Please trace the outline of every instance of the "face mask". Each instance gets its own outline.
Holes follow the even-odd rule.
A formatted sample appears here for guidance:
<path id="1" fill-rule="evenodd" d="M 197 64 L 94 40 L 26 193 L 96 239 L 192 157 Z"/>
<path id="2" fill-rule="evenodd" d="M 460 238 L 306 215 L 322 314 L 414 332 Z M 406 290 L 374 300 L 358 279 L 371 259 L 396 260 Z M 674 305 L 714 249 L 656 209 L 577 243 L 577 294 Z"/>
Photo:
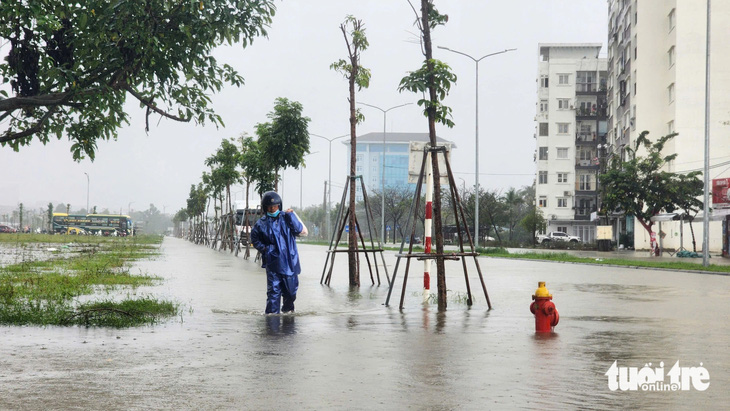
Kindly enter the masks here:
<path id="1" fill-rule="evenodd" d="M 280 211 L 280 210 L 275 211 L 277 212 L 271 213 L 267 212 L 266 214 L 270 217 L 277 217 L 279 215 Z"/>

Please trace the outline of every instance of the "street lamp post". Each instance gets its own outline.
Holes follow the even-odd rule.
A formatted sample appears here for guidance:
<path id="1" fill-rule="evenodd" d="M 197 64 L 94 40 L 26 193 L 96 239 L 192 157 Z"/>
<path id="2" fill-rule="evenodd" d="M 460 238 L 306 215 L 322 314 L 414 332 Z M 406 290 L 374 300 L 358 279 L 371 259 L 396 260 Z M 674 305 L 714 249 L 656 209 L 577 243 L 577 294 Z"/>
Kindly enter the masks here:
<path id="1" fill-rule="evenodd" d="M 132 214 L 131 213 L 131 205 L 132 203 L 133 205 L 134 201 L 130 202 L 128 204 L 128 215 Z"/>
<path id="2" fill-rule="evenodd" d="M 383 144 L 382 161 L 381 184 L 381 243 L 385 245 L 385 158 L 386 136 L 386 126 L 387 112 L 394 109 L 412 104 L 414 103 L 407 103 L 391 107 L 387 109 L 365 103 L 359 102 L 357 103 L 380 110 L 383 114 Z"/>
<path id="3" fill-rule="evenodd" d="M 314 136 L 328 141 L 329 145 L 329 155 L 328 178 L 328 196 L 326 213 L 327 225 L 327 237 L 331 236 L 331 221 L 330 217 L 331 199 L 331 166 L 332 162 L 331 153 L 332 142 L 338 139 L 350 136 L 350 134 L 347 134 L 331 138 L 329 138 L 319 135 L 313 133 L 309 133 L 310 136 Z"/>
<path id="4" fill-rule="evenodd" d="M 479 62 L 488 57 L 516 50 L 517 49 L 506 49 L 502 51 L 491 53 L 483 56 L 477 59 L 468 54 L 442 46 L 438 46 L 438 48 L 468 57 L 475 62 L 475 71 L 476 75 L 475 90 L 476 100 L 475 107 L 475 141 L 476 139 L 475 150 L 476 167 L 475 174 L 475 239 L 479 245 L 479 135 L 478 118 L 479 114 L 478 95 Z"/>
<path id="5" fill-rule="evenodd" d="M 90 182 L 88 173 L 84 172 L 87 178 L 87 206 L 86 208 L 87 214 L 90 214 L 89 205 L 89 182 Z"/>
<path id="6" fill-rule="evenodd" d="M 299 209 L 302 210 L 303 208 L 303 169 L 306 166 L 300 165 L 299 169 L 300 173 L 300 194 Z M 318 153 L 318 151 L 314 151 L 316 152 L 311 152 L 304 155 L 306 156 Z"/>

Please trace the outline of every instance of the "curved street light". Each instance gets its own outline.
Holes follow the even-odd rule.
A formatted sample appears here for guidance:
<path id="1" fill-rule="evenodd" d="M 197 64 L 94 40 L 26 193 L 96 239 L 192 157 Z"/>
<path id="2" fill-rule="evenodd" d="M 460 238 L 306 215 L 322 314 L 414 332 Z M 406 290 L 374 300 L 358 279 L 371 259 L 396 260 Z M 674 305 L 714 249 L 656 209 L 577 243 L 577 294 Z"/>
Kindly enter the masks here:
<path id="1" fill-rule="evenodd" d="M 382 161 L 381 184 L 381 243 L 385 245 L 385 173 L 385 157 L 386 135 L 386 124 L 387 112 L 394 109 L 413 104 L 414 103 L 408 103 L 402 104 L 385 109 L 377 106 L 361 102 L 356 103 L 359 104 L 380 110 L 383 114 L 383 142 Z"/>
<path id="2" fill-rule="evenodd" d="M 478 97 L 478 77 L 479 62 L 488 57 L 516 50 L 515 48 L 505 50 L 488 54 L 477 59 L 468 54 L 447 47 L 437 46 L 438 48 L 468 57 L 475 62 L 476 81 L 475 86 L 476 101 L 475 108 L 475 137 L 476 141 L 475 148 L 476 167 L 475 174 L 475 237 L 478 246 L 479 243 L 479 137 L 478 118 L 479 114 Z"/>
<path id="3" fill-rule="evenodd" d="M 328 185 L 327 190 L 328 196 L 326 213 L 327 225 L 327 236 L 326 238 L 330 237 L 331 233 L 330 208 L 331 208 L 331 162 L 332 164 L 331 152 L 332 142 L 338 139 L 350 136 L 350 133 L 339 136 L 331 138 L 326 137 L 313 133 L 309 133 L 310 136 L 321 138 L 328 141 L 329 145 L 329 156 L 328 179 Z"/>

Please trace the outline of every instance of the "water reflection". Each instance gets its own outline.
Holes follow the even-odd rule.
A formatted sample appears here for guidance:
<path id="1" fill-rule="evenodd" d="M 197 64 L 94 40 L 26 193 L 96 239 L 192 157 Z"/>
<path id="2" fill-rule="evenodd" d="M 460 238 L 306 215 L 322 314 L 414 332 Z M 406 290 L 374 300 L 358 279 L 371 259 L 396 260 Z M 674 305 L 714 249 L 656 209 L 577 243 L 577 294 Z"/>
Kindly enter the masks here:
<path id="1" fill-rule="evenodd" d="M 296 326 L 296 314 L 269 314 L 264 316 L 265 317 L 266 329 L 268 335 L 292 335 L 297 333 Z"/>

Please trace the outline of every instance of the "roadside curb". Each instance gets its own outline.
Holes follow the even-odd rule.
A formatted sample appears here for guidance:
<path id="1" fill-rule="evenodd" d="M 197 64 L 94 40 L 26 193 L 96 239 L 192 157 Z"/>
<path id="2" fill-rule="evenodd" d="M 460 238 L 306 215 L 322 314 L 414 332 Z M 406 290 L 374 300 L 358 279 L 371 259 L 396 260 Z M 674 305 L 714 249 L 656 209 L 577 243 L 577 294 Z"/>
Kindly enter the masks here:
<path id="1" fill-rule="evenodd" d="M 684 272 L 694 274 L 706 274 L 724 276 L 730 276 L 730 273 L 710 271 L 700 270 L 690 270 L 654 267 L 647 267 L 628 265 L 606 264 L 601 264 L 586 262 L 560 261 L 535 259 L 530 258 L 508 257 L 501 257 L 482 255 L 479 257 L 508 260 L 533 261 L 552 263 L 567 264 L 584 265 L 619 268 L 641 269 L 657 271 Z"/>

